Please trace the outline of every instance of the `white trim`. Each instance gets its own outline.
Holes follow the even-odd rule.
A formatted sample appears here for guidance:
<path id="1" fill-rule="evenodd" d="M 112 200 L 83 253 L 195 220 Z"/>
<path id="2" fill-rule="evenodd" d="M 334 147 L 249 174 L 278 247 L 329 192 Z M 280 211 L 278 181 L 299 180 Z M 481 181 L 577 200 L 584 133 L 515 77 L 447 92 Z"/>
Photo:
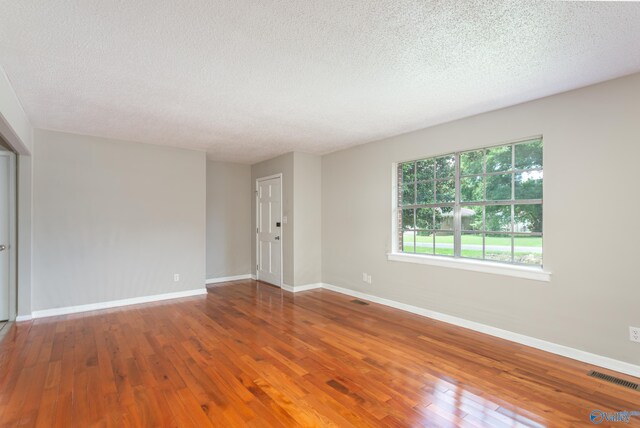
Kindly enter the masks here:
<path id="1" fill-rule="evenodd" d="M 32 320 L 32 315 L 18 315 L 17 317 L 16 315 L 15 321 L 18 322 L 28 321 Z"/>
<path id="2" fill-rule="evenodd" d="M 397 195 L 398 188 L 397 171 L 398 163 L 394 162 L 392 165 L 391 182 L 392 180 L 391 203 L 391 213 L 392 211 L 391 220 L 391 252 L 397 251 L 395 250 L 399 248 L 399 239 L 397 231 L 398 223 L 398 193 Z"/>
<path id="3" fill-rule="evenodd" d="M 264 181 L 276 178 L 282 178 L 283 173 L 278 173 L 271 175 L 257 178 L 256 181 Z"/>
<path id="4" fill-rule="evenodd" d="M 251 274 L 250 277 L 252 280 L 257 280 L 257 276 L 253 274 Z"/>
<path id="5" fill-rule="evenodd" d="M 213 284 L 231 281 L 243 280 L 252 279 L 253 275 L 249 274 L 245 274 L 241 275 L 232 276 L 224 277 L 219 277 L 215 278 L 207 279 L 205 283 L 208 284 Z"/>
<path id="6" fill-rule="evenodd" d="M 402 253 L 387 253 L 388 261 L 404 262 L 422 264 L 480 272 L 528 279 L 546 282 L 551 281 L 551 272 L 545 271 L 539 267 L 534 267 L 515 265 L 484 261 L 478 261 L 467 259 L 445 257 Z"/>
<path id="7" fill-rule="evenodd" d="M 180 298 L 207 294 L 206 288 L 198 288 L 198 289 L 175 292 L 148 296 L 144 296 L 118 300 L 95 303 L 82 305 L 48 309 L 45 310 L 33 311 L 32 315 L 32 319 L 54 316 L 111 308 L 151 302 Z"/>
<path id="8" fill-rule="evenodd" d="M 557 344 L 517 333 L 457 317 L 387 299 L 344 288 L 324 283 L 321 288 L 391 307 L 444 322 L 514 342 L 551 353 L 562 356 L 636 377 L 640 377 L 640 365 L 633 364 L 562 345 Z"/>
<path id="9" fill-rule="evenodd" d="M 310 284 L 309 284 L 294 286 L 283 284 L 282 289 L 286 291 L 294 293 L 299 292 L 307 291 L 315 289 L 323 288 L 323 284 L 321 283 L 312 283 Z"/>

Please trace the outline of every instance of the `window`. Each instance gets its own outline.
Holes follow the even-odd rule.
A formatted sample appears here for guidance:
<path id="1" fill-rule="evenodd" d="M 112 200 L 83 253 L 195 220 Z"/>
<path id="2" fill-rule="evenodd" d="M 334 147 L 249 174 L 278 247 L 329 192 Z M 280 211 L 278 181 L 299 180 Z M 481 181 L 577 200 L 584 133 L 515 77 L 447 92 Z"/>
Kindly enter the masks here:
<path id="1" fill-rule="evenodd" d="M 527 265 L 542 266 L 543 158 L 543 146 L 542 137 L 516 143 L 400 163 L 397 169 L 397 192 L 398 252 L 455 257 Z"/>

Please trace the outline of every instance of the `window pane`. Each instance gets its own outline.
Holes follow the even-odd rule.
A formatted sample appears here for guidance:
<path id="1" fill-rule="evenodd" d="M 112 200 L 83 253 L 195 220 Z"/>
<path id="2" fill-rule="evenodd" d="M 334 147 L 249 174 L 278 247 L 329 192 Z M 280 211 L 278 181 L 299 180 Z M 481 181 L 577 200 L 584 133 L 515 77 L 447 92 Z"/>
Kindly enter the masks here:
<path id="1" fill-rule="evenodd" d="M 471 206 L 469 207 L 461 207 L 461 224 L 462 230 L 483 230 L 483 206 Z"/>
<path id="2" fill-rule="evenodd" d="M 434 167 L 435 163 L 433 159 L 427 159 L 429 160 L 416 161 L 416 181 L 430 180 L 434 179 Z"/>
<path id="3" fill-rule="evenodd" d="M 407 232 L 403 232 L 403 251 L 412 253 L 415 252 L 414 236 L 415 232 L 411 231 Z"/>
<path id="4" fill-rule="evenodd" d="M 444 181 L 436 181 L 436 203 L 455 202 L 455 180 L 446 180 Z"/>
<path id="5" fill-rule="evenodd" d="M 418 208 L 416 211 L 416 229 L 433 229 L 433 221 L 434 209 L 430 208 Z"/>
<path id="6" fill-rule="evenodd" d="M 542 140 L 536 140 L 534 141 L 515 145 L 515 169 L 526 169 L 543 168 L 543 145 Z"/>
<path id="7" fill-rule="evenodd" d="M 471 234 L 463 233 L 461 237 L 461 255 L 462 257 L 482 259 L 483 257 L 483 234 Z"/>
<path id="8" fill-rule="evenodd" d="M 485 238 L 485 259 L 495 261 L 512 262 L 511 251 L 511 235 L 503 234 L 487 234 Z"/>
<path id="9" fill-rule="evenodd" d="M 462 153 L 460 156 L 460 165 L 461 175 L 483 174 L 483 163 L 484 157 L 483 150 L 479 150 L 477 151 Z"/>
<path id="10" fill-rule="evenodd" d="M 528 172 L 517 173 L 515 176 L 515 199 L 542 199 L 543 193 L 543 171 L 530 171 Z"/>
<path id="11" fill-rule="evenodd" d="M 433 231 L 417 231 L 416 234 L 416 253 L 425 254 L 433 254 L 434 252 Z"/>
<path id="12" fill-rule="evenodd" d="M 439 207 L 435 209 L 435 229 L 444 230 L 453 230 L 454 218 L 454 211 L 453 207 Z"/>
<path id="13" fill-rule="evenodd" d="M 496 175 L 486 176 L 486 199 L 491 201 L 500 200 L 511 200 L 512 198 L 511 192 L 512 178 L 512 174 L 500 174 Z"/>
<path id="14" fill-rule="evenodd" d="M 513 146 L 509 145 L 508 146 L 504 146 L 492 148 L 486 150 L 486 172 L 492 172 L 507 171 L 511 170 L 512 164 L 512 157 L 511 152 Z"/>
<path id="15" fill-rule="evenodd" d="M 407 183 L 415 181 L 415 164 L 414 162 L 410 162 L 408 163 L 403 163 L 402 166 L 402 179 L 403 183 Z"/>
<path id="16" fill-rule="evenodd" d="M 435 238 L 435 254 L 439 255 L 454 256 L 454 239 L 453 232 L 437 232 Z"/>
<path id="17" fill-rule="evenodd" d="M 493 206 L 486 206 L 485 224 L 487 231 L 511 231 L 511 206 L 507 205 L 495 205 Z"/>
<path id="18" fill-rule="evenodd" d="M 461 187 L 461 200 L 464 202 L 469 202 L 484 201 L 484 181 L 483 176 L 471 176 L 460 179 Z"/>
<path id="19" fill-rule="evenodd" d="M 402 212 L 402 228 L 405 229 L 414 229 L 414 209 L 403 209 Z"/>
<path id="20" fill-rule="evenodd" d="M 430 204 L 434 203 L 434 181 L 429 181 L 427 182 L 421 182 L 417 183 L 417 205 L 424 204 Z"/>
<path id="21" fill-rule="evenodd" d="M 411 184 L 407 184 L 403 185 L 402 192 L 402 204 L 405 205 L 411 205 L 415 204 L 415 192 L 414 183 L 409 183 Z"/>
<path id="22" fill-rule="evenodd" d="M 398 195 L 399 251 L 428 255 L 455 256 L 457 251 L 460 257 L 532 265 L 542 265 L 542 202 L 543 194 L 543 144 L 541 138 L 517 143 L 401 163 L 398 167 Z"/>
<path id="23" fill-rule="evenodd" d="M 542 237 L 532 236 L 514 236 L 514 262 L 519 263 L 537 265 L 542 265 Z"/>
<path id="24" fill-rule="evenodd" d="M 437 158 L 436 159 L 436 174 L 437 178 L 447 178 L 455 176 L 455 155 L 449 155 Z"/>
<path id="25" fill-rule="evenodd" d="M 542 232 L 542 204 L 528 204 L 526 205 L 516 205 L 514 212 L 514 224 L 516 232 Z"/>

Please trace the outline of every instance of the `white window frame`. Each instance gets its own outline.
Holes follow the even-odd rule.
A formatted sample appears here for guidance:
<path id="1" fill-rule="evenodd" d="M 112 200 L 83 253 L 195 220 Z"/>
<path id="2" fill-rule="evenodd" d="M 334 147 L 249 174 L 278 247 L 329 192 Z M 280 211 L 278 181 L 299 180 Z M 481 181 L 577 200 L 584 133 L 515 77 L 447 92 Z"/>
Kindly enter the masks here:
<path id="1" fill-rule="evenodd" d="M 551 272 L 540 266 L 530 266 L 518 264 L 497 262 L 457 257 L 424 254 L 406 253 L 399 250 L 399 241 L 398 218 L 400 207 L 398 207 L 398 166 L 403 163 L 421 159 L 413 159 L 394 163 L 391 169 L 392 183 L 391 202 L 392 206 L 391 227 L 391 250 L 387 255 L 388 261 L 415 263 L 482 272 L 548 282 L 551 278 Z M 539 135 L 514 141 L 501 143 L 494 146 L 482 147 L 431 156 L 423 159 L 429 159 L 450 154 L 456 154 L 456 207 L 465 204 L 459 201 L 460 196 L 459 191 L 460 174 L 459 169 L 459 155 L 465 152 L 521 143 L 543 137 Z M 460 232 L 454 231 L 454 241 L 460 241 L 457 236 Z M 457 255 L 460 251 L 460 242 L 454 248 Z"/>

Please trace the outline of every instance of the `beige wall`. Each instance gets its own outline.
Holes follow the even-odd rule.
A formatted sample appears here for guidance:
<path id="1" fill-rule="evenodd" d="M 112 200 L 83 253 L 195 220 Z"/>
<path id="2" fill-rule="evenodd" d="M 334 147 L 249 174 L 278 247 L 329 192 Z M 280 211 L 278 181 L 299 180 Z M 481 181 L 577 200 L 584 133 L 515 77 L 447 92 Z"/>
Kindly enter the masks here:
<path id="1" fill-rule="evenodd" d="M 252 197 L 251 176 L 251 167 L 247 165 L 207 161 L 207 215 L 206 278 L 210 279 L 249 274 L 251 270 L 251 202 Z"/>
<path id="2" fill-rule="evenodd" d="M 322 268 L 324 282 L 444 313 L 635 364 L 640 364 L 640 345 L 629 341 L 628 326 L 640 326 L 640 287 L 636 269 L 640 233 L 635 221 L 640 205 L 637 195 L 640 123 L 640 73 L 598 85 L 329 154 L 322 158 Z M 544 135 L 544 264 L 553 274 L 549 283 L 447 268 L 387 261 L 391 240 L 391 175 L 393 162 L 482 147 L 540 134 Z M 372 274 L 373 284 L 369 286 L 360 280 L 362 271 Z"/>
<path id="3" fill-rule="evenodd" d="M 17 292 L 17 316 L 31 316 L 32 292 L 31 282 L 32 274 L 32 205 L 33 201 L 32 156 L 27 156 L 19 155 L 17 161 L 17 187 L 18 235 Z"/>
<path id="4" fill-rule="evenodd" d="M 35 156 L 33 162 L 34 189 L 33 200 L 33 311 L 205 288 L 205 243 L 206 159 L 204 153 L 179 149 L 38 130 L 35 135 Z M 180 274 L 180 282 L 174 282 L 173 274 Z"/>
<path id="5" fill-rule="evenodd" d="M 321 283 L 321 258 L 322 254 L 321 239 L 321 174 L 322 168 L 321 157 L 297 152 L 292 152 L 251 166 L 252 195 L 255 188 L 256 179 L 280 173 L 283 174 L 282 192 L 283 202 L 283 217 L 287 216 L 287 223 L 283 225 L 283 281 L 286 286 L 296 286 Z M 252 221 L 251 225 L 252 273 L 255 274 L 255 238 L 256 218 L 255 197 L 252 196 Z"/>
<path id="6" fill-rule="evenodd" d="M 294 196 L 293 203 L 296 221 L 294 231 L 294 281 L 291 285 L 296 286 L 319 283 L 322 279 L 321 274 L 321 257 L 322 253 L 321 240 L 321 157 L 302 153 L 294 152 L 294 179 L 293 186 Z"/>
<path id="7" fill-rule="evenodd" d="M 255 184 L 257 179 L 277 174 L 282 173 L 282 216 L 287 218 L 287 223 L 282 225 L 283 259 L 283 280 L 284 284 L 292 285 L 294 280 L 294 221 L 293 198 L 294 186 L 293 182 L 294 174 L 294 153 L 288 153 L 278 157 L 252 165 L 251 170 L 251 216 L 252 220 L 251 225 L 251 262 L 252 274 L 256 274 L 256 211 Z"/>

